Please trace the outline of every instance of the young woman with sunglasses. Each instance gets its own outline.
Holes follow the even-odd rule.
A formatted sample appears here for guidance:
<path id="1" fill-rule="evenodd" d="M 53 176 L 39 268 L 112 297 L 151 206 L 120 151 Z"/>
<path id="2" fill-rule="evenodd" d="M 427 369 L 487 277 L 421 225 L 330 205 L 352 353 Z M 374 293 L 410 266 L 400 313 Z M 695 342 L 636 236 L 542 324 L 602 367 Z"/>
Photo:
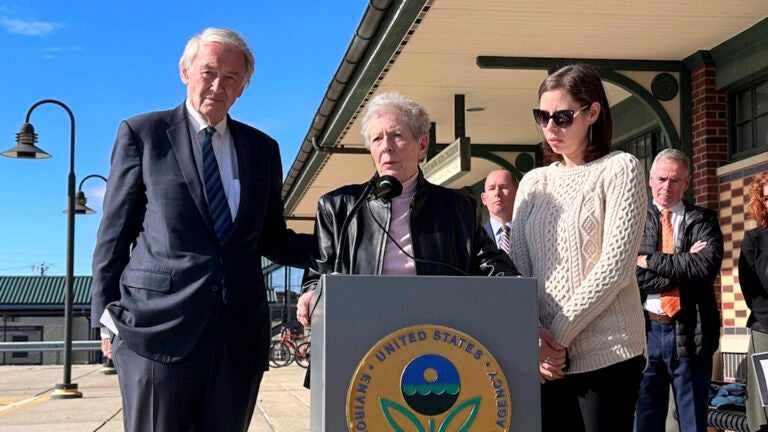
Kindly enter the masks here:
<path id="1" fill-rule="evenodd" d="M 612 121 L 608 102 L 598 71 L 589 65 L 579 64 L 562 68 L 545 79 L 539 89 L 539 107 L 532 111 L 545 139 L 544 147 L 553 153 L 556 161 L 550 165 L 532 170 L 523 177 L 516 198 L 512 237 L 513 259 L 522 275 L 538 278 L 540 323 L 540 366 L 543 431 L 631 432 L 639 385 L 646 362 L 644 319 L 635 274 L 636 260 L 644 223 L 647 203 L 643 170 L 638 160 L 630 154 L 611 150 Z"/>

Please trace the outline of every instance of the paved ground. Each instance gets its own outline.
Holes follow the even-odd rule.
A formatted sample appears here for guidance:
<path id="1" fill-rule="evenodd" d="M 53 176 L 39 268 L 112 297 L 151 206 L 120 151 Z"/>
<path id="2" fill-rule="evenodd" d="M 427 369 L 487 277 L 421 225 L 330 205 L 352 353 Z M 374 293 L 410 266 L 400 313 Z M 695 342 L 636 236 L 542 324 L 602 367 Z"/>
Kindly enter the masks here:
<path id="1" fill-rule="evenodd" d="M 47 366 L 0 366 L 0 432 L 46 432 L 55 431 L 78 432 L 123 432 L 121 404 L 117 376 L 102 374 L 100 365 L 73 365 L 71 382 L 78 384 L 78 390 L 84 395 L 80 399 L 51 399 L 51 394 L 56 384 L 62 382 L 63 369 L 61 365 Z M 262 383 L 257 405 L 249 432 L 309 432 L 309 391 L 302 387 L 305 370 L 293 364 L 267 372 Z"/>

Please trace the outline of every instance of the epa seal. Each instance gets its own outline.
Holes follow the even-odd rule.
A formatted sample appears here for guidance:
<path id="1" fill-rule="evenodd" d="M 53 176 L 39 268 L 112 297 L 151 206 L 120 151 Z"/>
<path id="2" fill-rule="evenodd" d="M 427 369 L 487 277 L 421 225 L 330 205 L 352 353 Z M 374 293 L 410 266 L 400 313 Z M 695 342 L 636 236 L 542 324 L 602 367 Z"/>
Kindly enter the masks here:
<path id="1" fill-rule="evenodd" d="M 499 364 L 484 346 L 465 333 L 448 327 L 426 324 L 404 328 L 388 335 L 371 348 L 359 364 L 350 383 L 346 401 L 346 413 L 349 432 L 407 431 L 430 432 L 454 432 L 465 431 L 508 432 L 510 421 L 510 397 L 508 384 Z"/>

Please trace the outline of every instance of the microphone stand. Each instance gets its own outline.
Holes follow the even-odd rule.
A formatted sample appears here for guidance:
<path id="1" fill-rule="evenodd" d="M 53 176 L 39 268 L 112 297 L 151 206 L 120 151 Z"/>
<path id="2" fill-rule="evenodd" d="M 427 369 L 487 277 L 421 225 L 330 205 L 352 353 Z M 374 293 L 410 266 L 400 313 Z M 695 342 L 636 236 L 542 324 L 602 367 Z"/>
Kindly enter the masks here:
<path id="1" fill-rule="evenodd" d="M 350 211 L 345 218 L 341 227 L 335 257 L 333 274 L 338 274 L 341 260 L 340 257 L 343 250 L 343 246 L 347 236 L 347 229 L 353 217 L 358 211 L 361 206 L 367 199 L 374 184 L 371 180 L 366 186 L 361 195 L 354 204 Z"/>
<path id="2" fill-rule="evenodd" d="M 417 258 L 407 253 L 404 249 L 382 224 L 375 216 L 369 207 L 370 216 L 379 227 L 401 252 L 409 258 L 415 262 L 419 262 L 427 264 L 436 264 L 450 269 L 464 276 L 470 276 L 467 272 L 454 266 L 444 262 L 420 258 Z"/>

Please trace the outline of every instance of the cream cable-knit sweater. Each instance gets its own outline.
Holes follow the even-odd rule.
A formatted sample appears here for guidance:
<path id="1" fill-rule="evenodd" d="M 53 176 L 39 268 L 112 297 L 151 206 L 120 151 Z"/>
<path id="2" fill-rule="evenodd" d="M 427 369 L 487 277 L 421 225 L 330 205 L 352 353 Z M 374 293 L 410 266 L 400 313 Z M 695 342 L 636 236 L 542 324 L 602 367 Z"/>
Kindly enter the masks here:
<path id="1" fill-rule="evenodd" d="M 540 324 L 549 330 L 560 343 L 568 348 L 571 365 L 569 373 L 592 371 L 645 353 L 646 343 L 643 312 L 635 273 L 636 259 L 643 230 L 647 204 L 644 171 L 636 157 L 622 152 L 614 152 L 582 166 L 566 168 L 560 162 L 533 170 L 523 177 L 516 196 L 512 237 L 513 260 L 521 274 L 538 278 L 538 303 Z"/>

